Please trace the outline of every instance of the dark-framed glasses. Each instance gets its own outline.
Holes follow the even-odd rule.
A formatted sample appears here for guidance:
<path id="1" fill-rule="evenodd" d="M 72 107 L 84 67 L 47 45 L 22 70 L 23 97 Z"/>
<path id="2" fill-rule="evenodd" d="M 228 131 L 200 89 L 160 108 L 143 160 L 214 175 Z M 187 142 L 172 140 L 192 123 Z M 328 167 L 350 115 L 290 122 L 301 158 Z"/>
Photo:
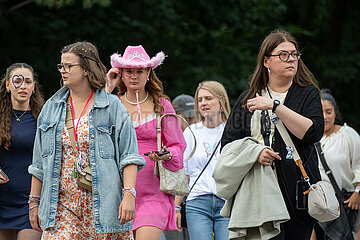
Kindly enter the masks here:
<path id="1" fill-rule="evenodd" d="M 71 67 L 81 65 L 79 64 L 57 64 L 57 68 L 60 73 L 62 68 L 63 69 L 64 69 L 65 72 L 70 72 L 71 68 Z"/>
<path id="2" fill-rule="evenodd" d="M 274 56 L 278 56 L 281 61 L 286 62 L 287 62 L 290 56 L 291 55 L 294 60 L 297 61 L 300 59 L 301 53 L 297 51 L 293 51 L 289 53 L 288 51 L 282 51 L 278 54 L 272 55 L 268 55 L 268 57 Z"/>

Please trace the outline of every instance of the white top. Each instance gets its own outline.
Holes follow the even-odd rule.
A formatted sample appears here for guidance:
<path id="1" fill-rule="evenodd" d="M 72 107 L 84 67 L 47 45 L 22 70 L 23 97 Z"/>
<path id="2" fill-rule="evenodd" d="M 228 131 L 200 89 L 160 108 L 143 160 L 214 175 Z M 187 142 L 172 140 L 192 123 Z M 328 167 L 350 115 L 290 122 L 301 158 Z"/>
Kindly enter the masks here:
<path id="1" fill-rule="evenodd" d="M 218 127 L 214 128 L 206 128 L 201 121 L 190 126 L 195 135 L 197 143 L 197 147 L 195 152 L 193 156 L 186 162 L 184 162 L 184 167 L 186 171 L 186 174 L 190 177 L 189 188 L 190 189 L 206 164 L 210 158 L 217 144 L 220 140 L 224 129 L 225 124 L 221 123 Z M 216 163 L 220 154 L 220 145 L 219 145 L 210 163 L 202 174 L 187 198 L 187 200 L 191 200 L 201 195 L 210 194 L 216 194 L 216 187 L 215 182 L 212 176 Z M 194 145 L 194 139 L 189 129 L 188 128 L 184 131 L 184 135 L 187 146 L 184 152 L 184 160 L 190 155 Z"/>
<path id="2" fill-rule="evenodd" d="M 152 114 L 144 119 L 141 119 L 141 121 L 133 121 L 133 124 L 134 128 L 135 128 L 143 124 L 151 121 L 155 119 L 156 118 L 156 114 L 154 113 L 152 113 Z"/>
<path id="3" fill-rule="evenodd" d="M 261 120 L 260 122 L 261 115 L 261 111 L 263 110 L 255 110 L 251 119 L 251 136 L 258 140 L 258 141 L 264 145 L 264 140 L 261 134 Z M 269 87 L 269 89 L 272 99 L 276 99 L 280 101 L 282 103 L 284 103 L 285 97 L 286 99 L 287 92 L 283 93 L 279 93 L 272 91 Z M 270 143 L 270 147 L 272 144 L 272 142 L 275 130 L 275 126 L 272 122 L 271 119 L 275 117 L 277 117 L 275 113 L 272 113 L 272 110 L 268 110 L 269 118 L 270 116 L 271 128 L 271 132 L 269 137 Z M 262 96 L 265 96 L 270 97 L 267 91 L 266 90 L 262 90 Z"/>
<path id="4" fill-rule="evenodd" d="M 324 154 L 325 159 L 329 167 L 333 174 L 336 181 L 339 186 L 340 190 L 344 188 L 348 191 L 354 191 L 356 183 L 360 182 L 360 138 L 358 133 L 352 128 L 344 124 L 338 132 L 332 134 L 328 137 L 324 136 L 320 141 Z M 328 177 L 325 173 L 325 171 L 319 159 L 319 168 L 321 176 L 324 181 L 330 182 Z"/>

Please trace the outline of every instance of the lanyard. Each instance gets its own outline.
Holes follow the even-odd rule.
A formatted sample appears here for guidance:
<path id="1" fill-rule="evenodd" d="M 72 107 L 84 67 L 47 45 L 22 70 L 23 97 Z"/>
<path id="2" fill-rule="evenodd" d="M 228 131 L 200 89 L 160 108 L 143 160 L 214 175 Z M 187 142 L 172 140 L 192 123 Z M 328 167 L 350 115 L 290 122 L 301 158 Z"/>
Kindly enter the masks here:
<path id="1" fill-rule="evenodd" d="M 71 110 L 73 124 L 73 128 L 75 141 L 76 147 L 78 152 L 80 152 L 78 147 L 77 140 L 77 132 L 76 134 L 78 126 L 78 125 L 80 121 L 81 117 L 83 113 L 86 108 L 86 107 L 90 100 L 94 91 L 93 89 L 82 111 L 79 117 L 79 119 L 75 127 L 74 120 L 74 109 L 72 99 L 70 94 Z"/>

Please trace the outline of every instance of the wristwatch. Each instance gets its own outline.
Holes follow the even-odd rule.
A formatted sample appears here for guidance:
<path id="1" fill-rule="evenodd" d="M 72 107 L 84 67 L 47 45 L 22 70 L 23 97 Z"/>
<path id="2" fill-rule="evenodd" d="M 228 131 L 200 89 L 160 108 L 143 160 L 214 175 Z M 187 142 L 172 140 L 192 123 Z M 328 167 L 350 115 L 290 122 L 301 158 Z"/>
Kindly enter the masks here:
<path id="1" fill-rule="evenodd" d="M 272 111 L 274 113 L 276 109 L 281 103 L 279 100 L 275 99 L 273 102 L 273 106 Z"/>
<path id="2" fill-rule="evenodd" d="M 360 186 L 356 186 L 354 193 L 355 192 L 356 192 L 360 194 Z"/>

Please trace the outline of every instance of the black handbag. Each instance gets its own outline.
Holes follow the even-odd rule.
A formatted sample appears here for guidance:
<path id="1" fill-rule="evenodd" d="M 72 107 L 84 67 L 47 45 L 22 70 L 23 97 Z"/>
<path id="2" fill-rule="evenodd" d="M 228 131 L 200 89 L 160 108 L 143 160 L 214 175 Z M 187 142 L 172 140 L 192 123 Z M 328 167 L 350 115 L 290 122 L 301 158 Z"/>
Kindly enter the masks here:
<path id="1" fill-rule="evenodd" d="M 358 210 L 354 210 L 348 207 L 348 204 L 343 204 L 345 213 L 346 213 L 348 220 L 349 223 L 351 227 L 352 231 L 355 231 L 356 219 L 357 221 L 358 214 Z M 343 198 L 342 201 L 349 199 L 354 192 L 350 192 L 345 189 L 342 189 L 341 192 Z"/>
<path id="2" fill-rule="evenodd" d="M 181 217 L 181 227 L 187 228 L 186 215 L 186 201 L 183 201 L 180 206 L 181 206 L 181 211 L 180 209 Z M 218 147 L 219 146 L 221 141 L 219 141 L 216 146 L 211 156 L 206 164 L 197 178 L 194 183 L 191 187 L 188 194 L 190 194 L 190 193 L 200 177 L 206 168 L 209 164 L 215 154 L 216 151 Z"/>

